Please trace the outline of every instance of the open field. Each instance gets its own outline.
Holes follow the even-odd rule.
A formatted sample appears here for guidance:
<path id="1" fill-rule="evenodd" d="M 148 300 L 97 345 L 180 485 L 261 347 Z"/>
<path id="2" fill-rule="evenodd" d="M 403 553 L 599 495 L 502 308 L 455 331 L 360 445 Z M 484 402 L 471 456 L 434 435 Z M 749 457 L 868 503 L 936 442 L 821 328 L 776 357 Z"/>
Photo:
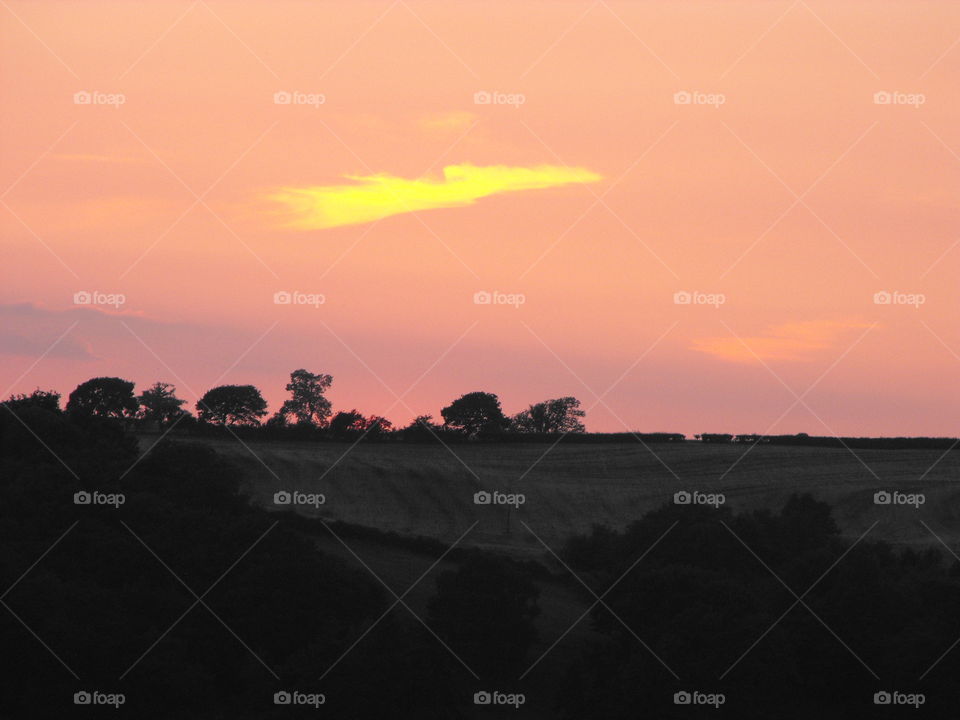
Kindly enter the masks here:
<path id="1" fill-rule="evenodd" d="M 337 443 L 242 443 L 232 439 L 205 440 L 243 469 L 245 492 L 256 502 L 271 507 L 273 493 L 282 489 L 324 493 L 327 503 L 318 510 L 300 508 L 301 512 L 408 535 L 424 535 L 452 543 L 474 523 L 478 523 L 461 544 L 496 549 L 518 557 L 550 558 L 539 539 L 555 550 L 572 534 L 584 532 L 599 522 L 619 529 L 651 509 L 668 502 L 677 490 L 723 492 L 732 510 L 779 509 L 791 493 L 808 492 L 831 505 L 844 534 L 855 538 L 878 520 L 871 537 L 902 545 L 924 545 L 937 542 L 925 524 L 953 547 L 960 542 L 960 453 L 935 450 L 859 450 L 761 445 L 753 447 L 694 443 L 643 445 L 636 443 L 589 445 L 452 445 L 361 444 L 354 447 Z M 526 501 L 519 512 L 473 504 L 473 494 L 482 489 L 525 494 Z M 918 509 L 908 506 L 878 506 L 873 503 L 874 492 L 883 489 L 926 494 L 926 503 Z"/>

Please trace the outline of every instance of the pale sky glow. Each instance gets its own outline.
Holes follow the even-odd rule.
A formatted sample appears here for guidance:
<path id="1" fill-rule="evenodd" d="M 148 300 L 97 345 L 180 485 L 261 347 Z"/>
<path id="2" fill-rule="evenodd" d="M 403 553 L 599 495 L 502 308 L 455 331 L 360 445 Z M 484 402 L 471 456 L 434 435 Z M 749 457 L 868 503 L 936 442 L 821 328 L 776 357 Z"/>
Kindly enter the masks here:
<path id="1" fill-rule="evenodd" d="M 143 386 L 171 381 L 191 403 L 215 382 L 258 385 L 275 411 L 294 368 L 332 374 L 334 407 L 384 415 L 400 425 L 473 389 L 498 393 L 510 414 L 542 399 L 575 395 L 588 407 L 587 428 L 600 431 L 759 432 L 866 435 L 957 435 L 960 357 L 960 3 L 881 0 L 580 2 L 292 1 L 10 2 L 0 8 L 0 248 L 0 390 L 71 389 L 91 376 L 118 375 Z M 277 292 L 323 295 L 323 304 L 274 304 Z M 74 304 L 77 292 L 124 296 L 119 305 Z M 473 303 L 477 292 L 524 296 L 523 305 Z M 782 415 L 810 385 L 805 403 Z M 723 304 L 693 301 L 723 295 Z"/>

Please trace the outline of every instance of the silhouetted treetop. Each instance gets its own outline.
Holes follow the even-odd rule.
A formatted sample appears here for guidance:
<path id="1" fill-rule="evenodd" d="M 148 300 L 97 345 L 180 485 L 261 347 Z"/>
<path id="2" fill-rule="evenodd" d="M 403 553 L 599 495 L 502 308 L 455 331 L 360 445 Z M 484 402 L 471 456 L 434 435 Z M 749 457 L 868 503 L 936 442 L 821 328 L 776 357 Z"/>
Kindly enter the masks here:
<path id="1" fill-rule="evenodd" d="M 66 410 L 73 414 L 113 418 L 117 419 L 135 416 L 139 406 L 134 394 L 134 383 L 117 377 L 97 377 L 80 384 L 69 396 Z"/>
<path id="2" fill-rule="evenodd" d="M 260 425 L 260 420 L 266 413 L 267 405 L 259 390 L 254 385 L 223 385 L 210 390 L 195 404 L 200 421 L 223 425 Z"/>

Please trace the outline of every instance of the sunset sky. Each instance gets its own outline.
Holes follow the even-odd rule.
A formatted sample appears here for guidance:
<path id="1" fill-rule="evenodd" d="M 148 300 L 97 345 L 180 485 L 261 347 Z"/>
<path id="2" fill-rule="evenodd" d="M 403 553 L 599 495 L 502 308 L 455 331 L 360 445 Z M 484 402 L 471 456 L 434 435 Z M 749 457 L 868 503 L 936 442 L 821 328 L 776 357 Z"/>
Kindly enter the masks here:
<path id="1" fill-rule="evenodd" d="M 102 375 L 173 383 L 190 405 L 215 383 L 256 384 L 276 410 L 292 369 L 331 373 L 333 407 L 385 415 L 400 425 L 473 389 L 497 392 L 510 415 L 541 399 L 570 395 L 581 398 L 589 430 L 956 436 L 960 392 L 960 5 L 955 2 L 604 2 L 513 0 L 509 2 L 15 2 L 0 4 L 0 235 L 3 251 L 0 303 L 0 388 L 6 395 L 42 387 L 69 393 L 81 380 Z"/>

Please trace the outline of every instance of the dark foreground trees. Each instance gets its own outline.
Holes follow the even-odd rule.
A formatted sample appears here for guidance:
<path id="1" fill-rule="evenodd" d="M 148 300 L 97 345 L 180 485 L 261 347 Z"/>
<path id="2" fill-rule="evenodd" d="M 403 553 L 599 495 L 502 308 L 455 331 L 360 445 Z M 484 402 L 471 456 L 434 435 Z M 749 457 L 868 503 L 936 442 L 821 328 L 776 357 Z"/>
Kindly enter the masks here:
<path id="1" fill-rule="evenodd" d="M 761 511 L 736 515 L 724 508 L 672 504 L 648 514 L 621 533 L 598 527 L 591 535 L 575 538 L 566 546 L 565 559 L 580 576 L 593 579 L 598 590 L 616 585 L 591 613 L 593 626 L 606 638 L 606 643 L 583 652 L 564 677 L 558 706 L 564 719 L 613 720 L 636 718 L 640 706 L 647 717 L 683 717 L 686 710 L 741 720 L 894 717 L 917 712 L 911 707 L 890 715 L 873 703 L 877 691 L 926 694 L 917 717 L 946 717 L 955 713 L 960 656 L 945 652 L 960 635 L 960 619 L 954 611 L 960 599 L 960 562 L 937 549 L 896 550 L 886 543 L 840 536 L 828 506 L 807 496 L 792 497 L 779 513 Z M 724 693 L 726 701 L 718 714 L 712 707 L 688 708 L 675 705 L 674 692 Z"/>
<path id="2" fill-rule="evenodd" d="M 39 403 L 0 408 L 0 573 L 5 582 L 0 632 L 6 693 L 0 693 L 0 718 L 62 718 L 100 715 L 147 720 L 218 718 L 262 720 L 316 716 L 359 720 L 445 718 L 463 720 L 472 691 L 444 648 L 414 620 L 395 613 L 384 616 L 392 600 L 362 566 L 326 555 L 294 527 L 254 507 L 237 494 L 239 471 L 206 446 L 161 442 L 139 461 L 136 443 L 109 419 L 60 413 Z M 325 694 L 326 703 L 318 709 L 274 704 L 274 694 L 283 691 Z M 119 712 L 108 706 L 77 708 L 73 694 L 84 691 L 126 696 Z M 95 490 L 109 496 L 124 494 L 121 506 L 74 504 L 75 493 Z"/>
<path id="3" fill-rule="evenodd" d="M 537 636 L 534 621 L 540 613 L 538 602 L 539 590 L 532 580 L 511 561 L 489 556 L 475 556 L 463 563 L 458 570 L 441 572 L 437 579 L 437 596 L 429 603 L 429 612 L 438 633 L 463 656 L 465 662 L 484 677 L 504 682 L 514 682 L 522 672 L 529 648 Z"/>

